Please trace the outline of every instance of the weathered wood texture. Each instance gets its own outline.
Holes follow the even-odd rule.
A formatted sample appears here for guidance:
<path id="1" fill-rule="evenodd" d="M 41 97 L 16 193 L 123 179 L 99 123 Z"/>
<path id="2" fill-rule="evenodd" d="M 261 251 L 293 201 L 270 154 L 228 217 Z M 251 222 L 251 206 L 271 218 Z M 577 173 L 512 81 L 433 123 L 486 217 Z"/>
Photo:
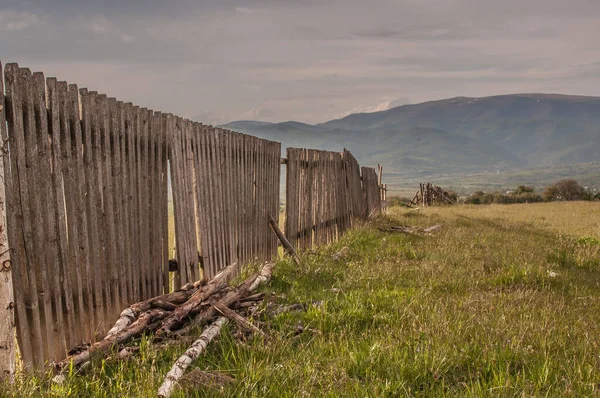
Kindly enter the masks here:
<path id="1" fill-rule="evenodd" d="M 367 211 L 366 213 L 368 217 L 372 217 L 381 213 L 381 206 L 380 191 L 377 174 L 373 168 L 367 167 L 361 167 L 362 179 L 363 193 Z"/>
<path id="2" fill-rule="evenodd" d="M 5 186 L 2 182 L 10 175 L 10 166 L 8 153 L 8 146 L 2 146 L 0 149 L 0 183 L 0 380 L 7 378 L 11 379 L 14 375 L 15 366 L 14 327 L 14 298 L 12 276 L 12 269 L 10 260 L 9 245 L 6 224 L 6 193 Z M 6 142 L 7 137 L 5 113 L 4 88 L 4 84 L 1 62 L 0 64 L 0 142 Z"/>
<path id="3" fill-rule="evenodd" d="M 357 218 L 363 218 L 367 215 L 361 182 L 358 163 L 349 151 L 345 150 L 344 153 L 303 149 L 287 148 L 286 178 L 286 212 L 285 235 L 293 247 L 300 250 L 306 250 L 314 245 L 330 243 L 335 240 L 351 226 L 353 220 Z"/>
<path id="4" fill-rule="evenodd" d="M 11 249 L 10 264 L 12 264 L 18 339 L 24 362 L 36 368 L 64 358 L 70 348 L 102 337 L 124 307 L 134 302 L 160 294 L 163 290 L 163 270 L 166 265 L 167 249 L 166 141 L 161 114 L 110 99 L 105 96 L 33 72 L 9 63 L 5 68 L 7 132 L 9 156 L 4 157 L 8 239 Z"/>
<path id="5" fill-rule="evenodd" d="M 270 233 L 269 214 L 278 214 L 279 194 L 280 144 L 231 131 L 189 122 L 191 134 L 175 132 L 171 156 L 172 182 L 175 210 L 176 242 L 180 279 L 176 278 L 176 285 L 198 279 L 194 276 L 202 269 L 204 278 L 210 279 L 221 269 L 231 263 L 244 264 L 254 260 L 265 261 L 272 259 L 277 254 L 277 238 Z M 186 167 L 178 166 L 185 161 Z"/>

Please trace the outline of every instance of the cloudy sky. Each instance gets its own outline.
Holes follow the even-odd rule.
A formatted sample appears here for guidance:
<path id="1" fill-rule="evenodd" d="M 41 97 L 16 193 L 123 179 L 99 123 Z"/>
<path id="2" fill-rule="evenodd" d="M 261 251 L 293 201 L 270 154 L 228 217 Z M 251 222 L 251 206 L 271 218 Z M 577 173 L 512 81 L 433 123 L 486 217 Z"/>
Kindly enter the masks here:
<path id="1" fill-rule="evenodd" d="M 0 0 L 0 61 L 14 62 L 126 101 L 214 124 L 241 119 L 276 121 L 295 120 L 316 123 L 353 113 L 388 109 L 396 105 L 457 96 L 481 96 L 520 92 L 546 92 L 600 96 L 600 0 L 361 0 L 237 0 L 77 0 Z"/>

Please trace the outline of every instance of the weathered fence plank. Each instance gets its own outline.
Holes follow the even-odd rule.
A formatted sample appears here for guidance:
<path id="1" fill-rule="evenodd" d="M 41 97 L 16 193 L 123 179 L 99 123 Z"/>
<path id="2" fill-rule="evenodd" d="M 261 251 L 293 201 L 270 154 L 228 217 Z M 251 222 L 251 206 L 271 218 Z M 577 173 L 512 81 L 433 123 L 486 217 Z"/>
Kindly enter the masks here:
<path id="1" fill-rule="evenodd" d="M 2 162 L 0 162 L 0 379 L 6 377 L 10 379 L 13 377 L 15 369 L 14 324 L 14 300 L 12 268 L 10 260 L 10 248 L 7 233 L 7 207 L 6 192 L 4 181 L 12 181 L 10 174 L 9 152 L 6 143 L 8 143 L 8 136 L 6 128 L 6 115 L 4 92 L 4 81 L 1 61 L 0 64 L 0 138 L 4 144 L 1 149 Z"/>

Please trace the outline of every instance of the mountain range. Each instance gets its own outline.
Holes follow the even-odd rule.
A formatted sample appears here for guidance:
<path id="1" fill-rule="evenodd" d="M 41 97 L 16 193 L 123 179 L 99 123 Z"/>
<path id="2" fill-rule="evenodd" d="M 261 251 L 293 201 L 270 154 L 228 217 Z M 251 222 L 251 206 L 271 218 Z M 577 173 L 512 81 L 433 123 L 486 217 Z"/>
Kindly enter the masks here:
<path id="1" fill-rule="evenodd" d="M 307 147 L 340 151 L 345 146 L 355 155 L 361 164 L 370 165 L 381 164 L 394 175 L 424 178 L 461 173 L 478 173 L 543 167 L 600 160 L 600 97 L 591 97 L 550 94 L 514 94 L 477 98 L 459 97 L 397 107 L 381 112 L 353 114 L 343 118 L 313 125 L 293 121 L 280 123 L 249 121 L 235 121 L 221 127 L 281 142 L 283 147 Z"/>

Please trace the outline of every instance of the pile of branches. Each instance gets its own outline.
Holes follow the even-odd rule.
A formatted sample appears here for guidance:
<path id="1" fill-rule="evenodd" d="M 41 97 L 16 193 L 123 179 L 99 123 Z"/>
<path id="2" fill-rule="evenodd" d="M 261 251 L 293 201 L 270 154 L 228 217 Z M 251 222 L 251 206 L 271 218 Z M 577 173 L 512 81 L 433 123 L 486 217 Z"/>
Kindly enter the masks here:
<path id="1" fill-rule="evenodd" d="M 213 338 L 218 335 L 224 324 L 231 320 L 246 330 L 262 334 L 262 331 L 241 315 L 240 311 L 251 306 L 262 299 L 264 294 L 252 294 L 260 285 L 270 280 L 275 263 L 269 262 L 263 265 L 260 272 L 249 277 L 236 287 L 232 286 L 228 283 L 236 268 L 236 264 L 229 265 L 220 272 L 209 282 L 201 281 L 186 285 L 179 291 L 155 297 L 132 305 L 121 313 L 120 317 L 102 340 L 78 350 L 56 365 L 58 371 L 61 372 L 71 366 L 80 367 L 92 358 L 107 356 L 113 347 L 118 347 L 145 333 L 164 338 L 178 337 L 189 332 L 192 327 L 207 325 L 200 336 L 182 356 L 176 361 L 157 394 L 162 397 L 170 396 L 178 382 L 192 362 L 202 353 Z"/>
<path id="2" fill-rule="evenodd" d="M 435 186 L 430 183 L 421 183 L 419 188 L 411 201 L 408 206 L 410 207 L 415 206 L 420 204 L 424 207 L 430 206 L 436 204 L 456 204 L 456 200 L 452 197 L 453 195 L 439 186 Z"/>

